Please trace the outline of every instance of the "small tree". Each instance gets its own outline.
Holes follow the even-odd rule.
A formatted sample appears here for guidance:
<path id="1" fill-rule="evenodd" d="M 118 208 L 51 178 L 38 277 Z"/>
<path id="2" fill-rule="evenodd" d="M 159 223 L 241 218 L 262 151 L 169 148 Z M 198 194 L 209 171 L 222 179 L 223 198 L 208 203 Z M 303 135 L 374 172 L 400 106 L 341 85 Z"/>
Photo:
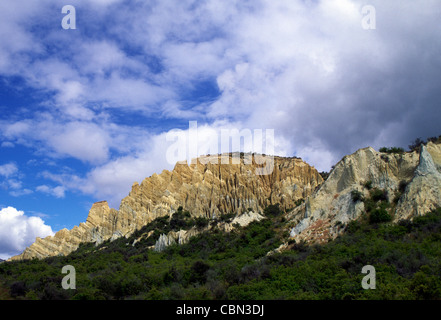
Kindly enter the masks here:
<path id="1" fill-rule="evenodd" d="M 195 224 L 197 227 L 198 228 L 203 228 L 207 226 L 208 226 L 209 222 L 210 221 L 206 218 L 202 217 L 197 217 L 195 220 Z"/>
<path id="2" fill-rule="evenodd" d="M 424 142 L 421 138 L 417 138 L 415 141 L 408 146 L 410 151 L 415 151 L 419 152 L 422 144 L 424 144 Z"/>
<path id="3" fill-rule="evenodd" d="M 351 196 L 354 203 L 361 201 L 363 201 L 363 196 L 361 192 L 357 190 L 352 190 L 351 192 Z"/>
<path id="4" fill-rule="evenodd" d="M 392 220 L 392 218 L 385 208 L 381 208 L 381 207 L 374 210 L 370 213 L 369 219 L 371 223 L 377 223 L 388 222 Z"/>
<path id="5" fill-rule="evenodd" d="M 371 198 L 374 202 L 383 201 L 387 201 L 388 199 L 387 191 L 382 189 L 374 188 L 374 189 L 370 191 L 370 194 Z"/>
<path id="6" fill-rule="evenodd" d="M 369 190 L 373 189 L 372 188 L 373 183 L 370 179 L 368 182 L 367 180 L 364 184 L 364 187 Z"/>
<path id="7" fill-rule="evenodd" d="M 379 149 L 380 152 L 385 153 L 394 154 L 392 153 L 400 154 L 405 152 L 403 148 L 397 147 L 393 147 L 389 148 L 385 147 L 383 147 Z"/>
<path id="8" fill-rule="evenodd" d="M 274 204 L 276 205 L 270 205 L 264 209 L 264 213 L 266 216 L 275 217 L 280 216 L 278 215 L 282 214 L 282 210 L 280 209 L 279 204 Z"/>

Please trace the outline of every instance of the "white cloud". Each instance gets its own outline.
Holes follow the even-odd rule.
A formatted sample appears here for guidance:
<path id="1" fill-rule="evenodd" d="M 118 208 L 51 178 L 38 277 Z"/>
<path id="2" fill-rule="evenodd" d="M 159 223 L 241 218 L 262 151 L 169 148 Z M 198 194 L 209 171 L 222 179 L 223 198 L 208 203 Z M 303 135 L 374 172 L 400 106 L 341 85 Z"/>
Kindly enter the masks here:
<path id="1" fill-rule="evenodd" d="M 441 115 L 438 104 L 440 91 L 430 84 L 430 90 L 419 85 L 426 81 L 441 84 L 433 70 L 440 70 L 441 60 L 433 55 L 433 47 L 440 48 L 441 42 L 436 35 L 440 28 L 437 22 L 441 6 L 432 1 L 430 5 L 434 11 L 428 10 L 426 2 L 417 1 L 406 7 L 400 6 L 398 1 L 378 2 L 371 3 L 377 8 L 377 30 L 366 31 L 361 26 L 361 9 L 363 1 L 311 1 L 282 1 L 258 2 L 263 6 L 251 12 L 242 12 L 237 19 L 231 39 L 229 50 L 231 56 L 243 57 L 218 74 L 217 79 L 221 95 L 209 108 L 208 115 L 213 119 L 227 117 L 242 121 L 245 127 L 256 125 L 266 128 L 275 128 L 283 138 L 291 141 L 290 153 L 313 160 L 312 164 L 322 170 L 329 170 L 329 166 L 339 160 L 343 155 L 376 142 L 376 137 L 387 131 L 389 144 L 404 143 L 417 136 L 416 132 L 426 131 L 425 136 L 439 134 L 436 123 L 427 114 L 431 114 L 438 119 Z M 428 39 L 432 39 L 433 44 L 429 46 Z M 397 122 L 401 129 L 397 130 Z"/>
<path id="2" fill-rule="evenodd" d="M 84 122 L 71 122 L 64 126 L 53 136 L 49 131 L 45 137 L 53 149 L 58 153 L 94 163 L 107 160 L 109 151 L 107 141 L 108 137 L 106 132 L 96 124 Z"/>
<path id="3" fill-rule="evenodd" d="M 9 163 L 0 166 L 0 177 L 3 177 L 3 179 L 0 179 L 0 188 L 8 191 L 9 194 L 14 197 L 18 197 L 30 194 L 34 192 L 28 188 L 23 188 L 23 184 L 22 180 L 23 176 L 19 171 L 18 166 L 14 163 Z"/>
<path id="4" fill-rule="evenodd" d="M 95 76 L 105 76 L 107 72 L 111 72 L 123 68 L 138 68 L 141 70 L 148 70 L 145 65 L 133 59 L 126 56 L 125 52 L 120 49 L 116 43 L 111 42 L 108 40 L 103 40 L 99 41 L 84 42 L 80 49 L 81 54 L 76 55 L 73 57 L 76 67 L 84 74 L 91 74 Z"/>
<path id="5" fill-rule="evenodd" d="M 32 194 L 34 192 L 31 190 L 26 188 L 24 189 L 19 189 L 10 191 L 9 194 L 14 197 L 20 197 L 26 195 Z"/>
<path id="6" fill-rule="evenodd" d="M 44 115 L 31 120 L 19 121 L 14 123 L 4 124 L 0 130 L 7 136 L 28 146 L 34 147 L 37 143 L 40 147 L 39 153 L 45 153 L 56 158 L 70 157 L 94 164 L 102 163 L 108 160 L 110 148 L 118 150 L 127 148 L 127 145 L 121 145 L 117 144 L 122 140 L 116 136 L 127 134 L 124 128 L 104 122 L 78 121 L 65 121 L 48 115 Z"/>
<path id="7" fill-rule="evenodd" d="M 22 187 L 22 182 L 18 180 L 13 179 L 9 179 L 7 180 L 10 188 L 16 190 L 21 189 Z"/>
<path id="8" fill-rule="evenodd" d="M 172 97 L 172 93 L 168 90 L 166 86 L 162 87 L 139 78 L 126 77 L 116 72 L 107 78 L 99 78 L 91 84 L 91 88 L 88 95 L 88 99 L 91 101 L 106 102 L 106 107 L 113 108 L 118 108 L 128 110 L 135 110 L 139 111 L 152 112 L 152 107 L 163 101 Z"/>
<path id="9" fill-rule="evenodd" d="M 6 163 L 8 164 L 0 165 L 0 175 L 5 177 L 7 178 L 11 176 L 16 174 L 18 171 L 18 167 L 13 163 Z"/>
<path id="10" fill-rule="evenodd" d="M 12 148 L 16 146 L 11 142 L 5 141 L 1 143 L 1 147 L 6 148 Z"/>
<path id="11" fill-rule="evenodd" d="M 36 188 L 36 191 L 48 194 L 53 196 L 57 198 L 64 198 L 65 196 L 65 187 L 61 186 L 53 187 L 53 188 L 46 185 L 41 185 Z"/>
<path id="12" fill-rule="evenodd" d="M 12 207 L 8 207 L 0 210 L 0 259 L 6 259 L 21 252 L 35 241 L 37 237 L 45 237 L 54 234 L 50 226 L 46 225 L 44 221 L 41 218 L 33 216 L 26 216 L 23 211 L 20 211 Z"/>
<path id="13" fill-rule="evenodd" d="M 123 197 L 127 196 L 130 191 L 132 184 L 136 181 L 140 182 L 145 178 L 155 173 L 160 172 L 165 169 L 173 169 L 174 164 L 168 164 L 166 160 L 166 149 L 168 145 L 165 138 L 165 133 L 147 138 L 143 138 L 143 144 L 138 146 L 138 150 L 132 154 L 116 157 L 109 161 L 90 170 L 86 175 L 82 176 L 75 173 L 54 173 L 47 171 L 42 173 L 43 178 L 59 183 L 66 190 L 74 190 L 90 195 L 99 200 L 107 200 L 111 206 L 118 208 L 120 202 Z M 51 188 L 46 186 L 40 186 L 38 191 L 47 192 L 51 191 Z"/>

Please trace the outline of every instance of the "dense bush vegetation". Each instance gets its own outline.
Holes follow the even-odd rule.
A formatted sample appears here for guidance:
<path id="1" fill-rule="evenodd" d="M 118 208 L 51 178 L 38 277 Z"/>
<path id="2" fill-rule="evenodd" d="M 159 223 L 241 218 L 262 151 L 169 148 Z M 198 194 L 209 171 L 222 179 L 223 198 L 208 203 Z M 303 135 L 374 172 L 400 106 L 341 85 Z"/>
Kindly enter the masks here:
<path id="1" fill-rule="evenodd" d="M 307 245 L 303 243 L 292 243 L 286 252 L 266 255 L 281 244 L 279 208 L 275 206 L 266 210 L 266 219 L 228 233 L 217 230 L 203 233 L 191 239 L 187 244 L 170 246 L 162 253 L 151 251 L 141 240 L 132 246 L 133 240 L 140 236 L 141 231 L 129 239 L 122 238 L 96 247 L 91 244 L 84 244 L 75 252 L 65 257 L 53 257 L 41 261 L 37 260 L 0 264 L 0 288 L 8 288 L 10 297 L 17 299 L 441 299 L 441 209 L 410 221 L 402 221 L 397 224 L 362 221 L 352 221 L 346 228 L 346 233 L 325 245 Z M 373 290 L 362 290 L 361 283 L 364 276 L 361 272 L 363 266 L 369 264 L 376 268 L 377 289 Z M 62 275 L 61 270 L 64 265 L 73 265 L 76 269 L 76 290 L 65 290 L 61 288 Z M 373 202 L 373 210 L 380 209 L 385 200 L 380 191 L 373 189 L 369 201 Z M 155 228 L 166 228 L 165 218 L 155 221 Z"/>
<path id="2" fill-rule="evenodd" d="M 365 209 L 368 214 L 370 223 L 378 223 L 391 221 L 392 217 L 388 209 L 392 206 L 388 201 L 388 195 L 386 191 L 382 189 L 374 188 L 369 190 L 369 197 L 363 200 L 365 205 Z"/>
<path id="3" fill-rule="evenodd" d="M 441 144 L 441 135 L 437 137 L 436 136 L 432 137 L 430 137 L 425 140 L 421 138 L 417 138 L 408 145 L 408 149 L 410 152 L 415 151 L 419 152 L 422 144 L 423 145 L 427 144 L 428 142 L 432 142 L 437 144 Z M 393 147 L 389 148 L 387 147 L 383 147 L 378 150 L 383 153 L 395 154 L 393 153 L 400 154 L 401 154 L 405 152 L 404 148 L 398 147 Z"/>
<path id="4" fill-rule="evenodd" d="M 323 179 L 323 180 L 327 180 L 328 176 L 329 178 L 330 173 L 328 172 L 323 171 L 319 173 Z"/>
<path id="5" fill-rule="evenodd" d="M 391 153 L 396 153 L 400 154 L 405 152 L 406 151 L 402 148 L 398 147 L 386 148 L 388 147 L 382 147 L 384 148 L 380 148 L 379 151 L 384 153 L 388 153 L 393 154 Z"/>
<path id="6" fill-rule="evenodd" d="M 274 204 L 276 205 L 270 205 L 264 209 L 264 215 L 268 217 L 276 217 L 282 214 L 284 212 L 280 209 L 279 204 Z"/>

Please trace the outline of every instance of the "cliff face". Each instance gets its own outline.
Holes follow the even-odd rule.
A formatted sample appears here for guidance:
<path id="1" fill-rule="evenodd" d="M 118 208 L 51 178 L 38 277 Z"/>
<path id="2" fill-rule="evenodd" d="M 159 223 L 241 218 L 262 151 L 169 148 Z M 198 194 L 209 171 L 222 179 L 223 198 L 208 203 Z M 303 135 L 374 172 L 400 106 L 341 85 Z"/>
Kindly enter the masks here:
<path id="1" fill-rule="evenodd" d="M 13 257 L 9 260 L 19 260 L 36 258 L 40 259 L 51 256 L 61 255 L 65 255 L 77 249 L 80 244 L 84 242 L 91 242 L 100 243 L 112 237 L 122 233 L 117 228 L 117 221 L 119 217 L 118 211 L 114 209 L 110 209 L 106 201 L 102 201 L 94 204 L 90 210 L 86 222 L 79 225 L 70 230 L 66 229 L 59 230 L 54 236 L 49 236 L 43 239 L 39 238 L 29 247 L 25 249 L 22 254 Z"/>
<path id="2" fill-rule="evenodd" d="M 234 212 L 240 214 L 250 208 L 255 211 L 261 211 L 270 203 L 280 203 L 283 208 L 293 207 L 296 200 L 310 195 L 323 180 L 315 169 L 299 159 L 274 157 L 274 169 L 270 175 L 255 175 L 255 169 L 259 167 L 255 164 L 245 164 L 243 160 L 237 165 L 232 164 L 228 165 L 217 164 L 195 165 L 177 164 L 172 172 L 164 171 L 159 175 L 154 175 L 146 179 L 139 185 L 135 183 L 128 197 L 124 198 L 121 203 L 120 212 L 131 213 L 136 220 L 143 220 L 142 225 L 159 216 L 172 213 L 180 206 L 189 211 L 196 216 L 211 218 L 225 213 Z"/>
<path id="3" fill-rule="evenodd" d="M 430 142 L 426 146 L 422 146 L 421 151 L 417 152 L 398 154 L 389 154 L 378 152 L 371 148 L 360 149 L 352 155 L 346 156 L 337 164 L 325 182 L 307 199 L 305 203 L 291 212 L 289 216 L 294 226 L 291 231 L 290 236 L 297 240 L 324 242 L 334 238 L 343 230 L 343 226 L 352 220 L 356 219 L 365 213 L 364 201 L 354 201 L 351 191 L 357 191 L 365 198 L 369 197 L 369 190 L 364 186 L 369 182 L 369 188 L 377 188 L 385 191 L 389 202 L 393 203 L 394 197 L 400 196 L 397 204 L 390 209 L 394 221 L 411 218 L 428 212 L 441 206 L 441 146 Z M 404 192 L 399 189 L 406 185 Z"/>
<path id="4" fill-rule="evenodd" d="M 234 212 L 243 217 L 250 207 L 253 212 L 261 213 L 266 206 L 273 203 L 279 203 L 283 209 L 294 208 L 296 200 L 309 196 L 323 181 L 318 171 L 298 158 L 274 157 L 274 167 L 270 175 L 256 175 L 256 169 L 263 167 L 254 162 L 250 163 L 241 159 L 239 164 L 233 164 L 230 153 L 230 164 L 213 164 L 214 161 L 193 161 L 191 165 L 177 164 L 171 172 L 166 170 L 147 178 L 140 184 L 134 183 L 128 196 L 122 199 L 119 210 L 110 209 L 106 201 L 95 203 L 90 210 L 87 221 L 70 230 L 64 229 L 49 237 L 43 239 L 39 238 L 21 254 L 10 259 L 17 260 L 37 258 L 68 254 L 77 249 L 82 242 L 93 242 L 99 244 L 106 240 L 129 235 L 159 217 L 171 215 L 181 206 L 195 217 L 214 218 L 227 213 Z M 167 235 L 158 240 L 159 246 L 191 236 L 190 230 Z"/>
<path id="5" fill-rule="evenodd" d="M 395 221 L 399 218 L 409 218 L 416 215 L 421 215 L 437 208 L 441 207 L 441 145 L 430 143 L 425 147 L 423 146 L 421 150 L 419 164 L 410 183 L 407 187 L 404 194 L 400 200 L 397 207 Z"/>
<path id="6" fill-rule="evenodd" d="M 325 182 L 314 168 L 297 158 L 274 157 L 274 169 L 267 175 L 257 175 L 255 170 L 263 166 L 241 160 L 239 164 L 233 164 L 229 154 L 230 164 L 214 164 L 200 159 L 193 161 L 191 165 L 177 164 L 173 170 L 155 174 L 140 183 L 134 183 L 128 196 L 122 199 L 119 210 L 111 209 L 105 201 L 96 203 L 92 206 L 86 222 L 70 230 L 64 229 L 58 232 L 52 237 L 37 240 L 21 254 L 10 259 L 18 260 L 70 254 L 83 242 L 101 243 L 106 240 L 129 236 L 158 217 L 171 216 L 181 206 L 195 217 L 215 219 L 224 214 L 236 213 L 235 219 L 230 223 L 223 223 L 222 228 L 226 231 L 232 230 L 234 225 L 244 226 L 253 221 L 263 219 L 262 210 L 270 204 L 278 204 L 289 213 L 285 217 L 291 239 L 310 242 L 325 242 L 336 237 L 350 221 L 366 216 L 365 202 L 353 199 L 354 191 L 366 199 L 371 196 L 371 190 L 379 189 L 384 191 L 390 206 L 389 210 L 394 222 L 426 213 L 441 206 L 441 145 L 429 142 L 426 146 L 422 146 L 420 152 L 393 154 L 378 152 L 371 148 L 365 148 L 343 158 L 334 168 Z M 172 243 L 182 243 L 202 231 L 196 228 L 174 231 L 161 235 L 152 248 L 159 252 Z M 305 199 L 303 204 L 298 205 L 298 199 Z M 287 248 L 286 244 L 279 249 Z"/>

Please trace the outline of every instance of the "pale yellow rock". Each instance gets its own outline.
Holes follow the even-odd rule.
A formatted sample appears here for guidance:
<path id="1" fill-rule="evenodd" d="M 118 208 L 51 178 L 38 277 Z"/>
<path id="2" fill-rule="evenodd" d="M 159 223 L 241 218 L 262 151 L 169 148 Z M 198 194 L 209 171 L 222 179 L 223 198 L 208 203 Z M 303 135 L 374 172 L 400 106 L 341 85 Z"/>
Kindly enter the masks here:
<path id="1" fill-rule="evenodd" d="M 30 247 L 26 248 L 22 254 L 13 257 L 9 260 L 19 260 L 36 258 L 39 259 L 51 256 L 65 255 L 77 249 L 81 243 L 90 242 L 100 243 L 108 239 L 117 231 L 115 222 L 118 218 L 118 210 L 110 209 L 107 202 L 103 201 L 94 204 L 89 213 L 86 223 L 82 223 L 70 230 L 64 229 L 57 232 L 54 236 L 50 236 L 43 239 L 38 238 Z"/>
<path id="2" fill-rule="evenodd" d="M 154 174 L 140 183 L 134 183 L 131 192 L 121 201 L 119 210 L 110 209 L 106 201 L 95 203 L 90 210 L 87 220 L 71 230 L 61 230 L 52 237 L 39 239 L 21 254 L 10 259 L 15 260 L 38 258 L 60 255 L 66 255 L 77 249 L 81 243 L 92 242 L 99 244 L 107 240 L 129 235 L 159 217 L 170 215 L 181 206 L 195 217 L 215 218 L 223 214 L 233 212 L 240 215 L 247 212 L 249 208 L 257 214 L 262 213 L 264 208 L 270 204 L 279 203 L 283 209 L 295 207 L 295 200 L 309 196 L 323 180 L 317 170 L 297 158 L 274 157 L 272 174 L 258 176 L 255 171 L 264 166 L 254 162 L 250 163 L 243 159 L 237 164 L 232 164 L 234 154 L 225 154 L 220 156 L 203 157 L 189 166 L 185 163 L 176 165 L 172 171 L 165 170 L 160 174 Z M 188 231 L 175 235 L 164 235 L 163 242 L 174 240 L 178 242 L 186 241 L 195 231 Z M 243 216 L 236 222 L 244 224 L 257 217 Z M 221 164 L 221 157 L 228 163 Z"/>

